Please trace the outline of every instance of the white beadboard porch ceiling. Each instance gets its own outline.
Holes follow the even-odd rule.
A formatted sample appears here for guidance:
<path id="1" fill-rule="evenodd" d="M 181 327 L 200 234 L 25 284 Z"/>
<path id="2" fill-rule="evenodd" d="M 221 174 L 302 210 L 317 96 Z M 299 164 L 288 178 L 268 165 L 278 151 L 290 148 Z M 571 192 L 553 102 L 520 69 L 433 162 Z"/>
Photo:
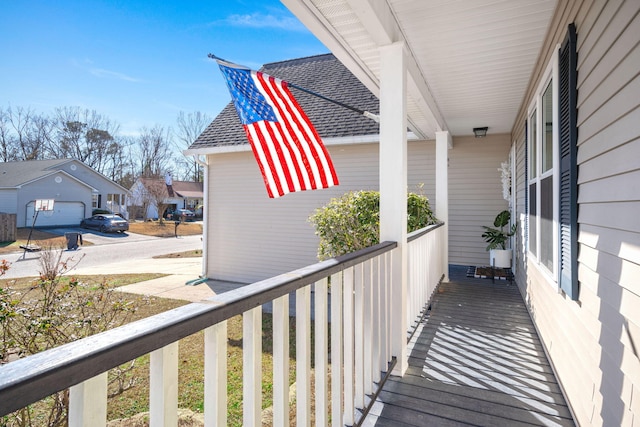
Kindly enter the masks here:
<path id="1" fill-rule="evenodd" d="M 419 136 L 433 139 L 437 130 L 449 130 L 454 136 L 471 135 L 474 127 L 489 126 L 489 133 L 507 133 L 511 130 L 556 5 L 557 0 L 281 0 L 373 93 L 379 94 L 379 68 L 378 47 L 404 40 L 408 53 L 407 110 L 410 128 Z"/>

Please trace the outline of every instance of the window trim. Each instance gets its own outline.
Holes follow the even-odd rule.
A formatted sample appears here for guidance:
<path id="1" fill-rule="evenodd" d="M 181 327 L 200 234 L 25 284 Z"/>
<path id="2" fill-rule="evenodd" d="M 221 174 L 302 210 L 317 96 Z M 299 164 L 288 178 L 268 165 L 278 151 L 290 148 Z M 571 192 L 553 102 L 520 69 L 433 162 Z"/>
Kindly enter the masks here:
<path id="1" fill-rule="evenodd" d="M 559 105 L 559 58 L 560 46 L 559 43 L 554 49 L 552 57 L 546 67 L 539 82 L 534 95 L 528 107 L 526 119 L 529 124 L 527 128 L 529 167 L 530 170 L 532 160 L 530 157 L 532 145 L 535 144 L 535 152 L 536 156 L 535 163 L 536 169 L 534 179 L 527 176 L 526 185 L 528 190 L 531 184 L 536 183 L 535 205 L 536 209 L 535 239 L 536 243 L 535 254 L 530 250 L 531 237 L 530 210 L 527 211 L 527 220 L 529 224 L 529 232 L 526 243 L 527 257 L 540 273 L 555 287 L 559 286 L 559 215 L 559 201 L 560 189 L 559 185 L 560 173 L 560 164 L 558 152 L 559 148 L 559 127 L 557 121 Z M 552 259 L 553 269 L 551 270 L 542 263 L 540 254 L 541 244 L 541 223 L 539 219 L 541 214 L 541 181 L 549 176 L 553 178 L 552 197 L 553 203 L 552 212 Z M 542 173 L 542 129 L 544 125 L 542 114 L 543 110 L 542 98 L 550 82 L 552 86 L 552 114 L 553 120 L 552 143 L 553 161 L 551 170 Z M 535 111 L 536 117 L 536 141 L 531 141 L 532 131 L 529 121 Z M 529 190 L 527 202 L 529 206 L 532 195 Z M 529 176 L 534 172 L 529 170 Z"/>

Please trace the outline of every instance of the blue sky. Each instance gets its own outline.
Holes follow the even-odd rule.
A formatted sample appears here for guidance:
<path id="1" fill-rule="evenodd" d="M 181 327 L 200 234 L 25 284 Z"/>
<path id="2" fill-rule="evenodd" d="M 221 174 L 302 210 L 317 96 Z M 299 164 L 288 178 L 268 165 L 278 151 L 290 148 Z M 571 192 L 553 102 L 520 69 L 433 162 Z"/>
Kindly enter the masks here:
<path id="1" fill-rule="evenodd" d="M 178 113 L 200 111 L 214 118 L 229 101 L 230 97 L 217 65 L 206 57 L 208 53 L 254 68 L 266 63 L 325 53 L 327 49 L 309 33 L 278 0 L 143 1 L 139 0 L 96 1 L 92 0 L 33 1 L 25 0 L 8 0 L 0 2 L 0 39 L 1 43 L 0 80 L 0 107 L 28 107 L 40 113 L 52 113 L 56 107 L 77 106 L 93 110 L 120 124 L 121 135 L 135 135 L 144 126 L 174 126 Z"/>

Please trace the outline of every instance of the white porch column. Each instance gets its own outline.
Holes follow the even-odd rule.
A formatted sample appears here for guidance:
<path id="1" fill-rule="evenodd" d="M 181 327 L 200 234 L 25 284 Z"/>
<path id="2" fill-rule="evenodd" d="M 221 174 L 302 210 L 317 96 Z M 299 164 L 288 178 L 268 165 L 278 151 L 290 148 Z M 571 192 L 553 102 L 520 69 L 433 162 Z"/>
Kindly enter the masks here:
<path id="1" fill-rule="evenodd" d="M 406 107 L 406 66 L 404 52 L 404 43 L 400 42 L 380 47 L 380 241 L 398 241 L 398 247 L 393 254 L 391 264 L 391 311 L 390 315 L 391 337 L 391 350 L 397 361 L 393 375 L 403 375 L 408 366 L 406 335 L 407 331 L 407 258 L 406 254 L 407 226 L 407 130 Z"/>
<path id="2" fill-rule="evenodd" d="M 436 198 L 436 205 L 435 214 L 437 218 L 445 223 L 444 228 L 444 232 L 445 238 L 443 244 L 443 253 L 442 268 L 445 276 L 443 281 L 448 281 L 448 228 L 449 224 L 448 209 L 448 151 L 452 144 L 451 134 L 447 131 L 436 132 Z"/>

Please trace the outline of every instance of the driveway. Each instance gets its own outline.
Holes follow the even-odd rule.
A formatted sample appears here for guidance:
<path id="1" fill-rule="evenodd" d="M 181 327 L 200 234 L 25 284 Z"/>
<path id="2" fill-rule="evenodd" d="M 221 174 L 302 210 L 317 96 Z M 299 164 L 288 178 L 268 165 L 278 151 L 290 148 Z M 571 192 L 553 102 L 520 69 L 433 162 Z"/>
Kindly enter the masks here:
<path id="1" fill-rule="evenodd" d="M 73 274 L 90 269 L 95 274 L 112 274 L 126 272 L 156 272 L 158 264 L 164 265 L 171 270 L 172 260 L 167 258 L 156 260 L 154 256 L 183 252 L 202 248 L 203 244 L 201 235 L 187 236 L 176 238 L 163 238 L 133 234 L 105 234 L 98 232 L 83 233 L 83 238 L 97 244 L 81 246 L 77 251 L 65 249 L 62 254 L 64 260 L 69 261 L 73 264 L 78 263 L 73 269 Z M 2 278 L 12 278 L 38 276 L 42 268 L 40 264 L 41 252 L 16 252 L 3 255 L 0 259 L 6 259 L 10 264 L 10 269 Z M 79 228 L 69 227 L 67 228 L 58 228 L 56 232 L 62 234 L 66 231 L 79 232 Z M 201 267 L 202 258 L 194 258 Z"/>
<path id="2" fill-rule="evenodd" d="M 139 234 L 129 232 L 119 233 L 103 233 L 95 230 L 85 229 L 78 227 L 59 227 L 57 228 L 46 229 L 46 231 L 55 234 L 63 235 L 68 232 L 76 232 L 81 233 L 84 241 L 88 241 L 96 245 L 99 245 L 115 243 L 133 242 L 163 239 L 159 237 Z"/>

